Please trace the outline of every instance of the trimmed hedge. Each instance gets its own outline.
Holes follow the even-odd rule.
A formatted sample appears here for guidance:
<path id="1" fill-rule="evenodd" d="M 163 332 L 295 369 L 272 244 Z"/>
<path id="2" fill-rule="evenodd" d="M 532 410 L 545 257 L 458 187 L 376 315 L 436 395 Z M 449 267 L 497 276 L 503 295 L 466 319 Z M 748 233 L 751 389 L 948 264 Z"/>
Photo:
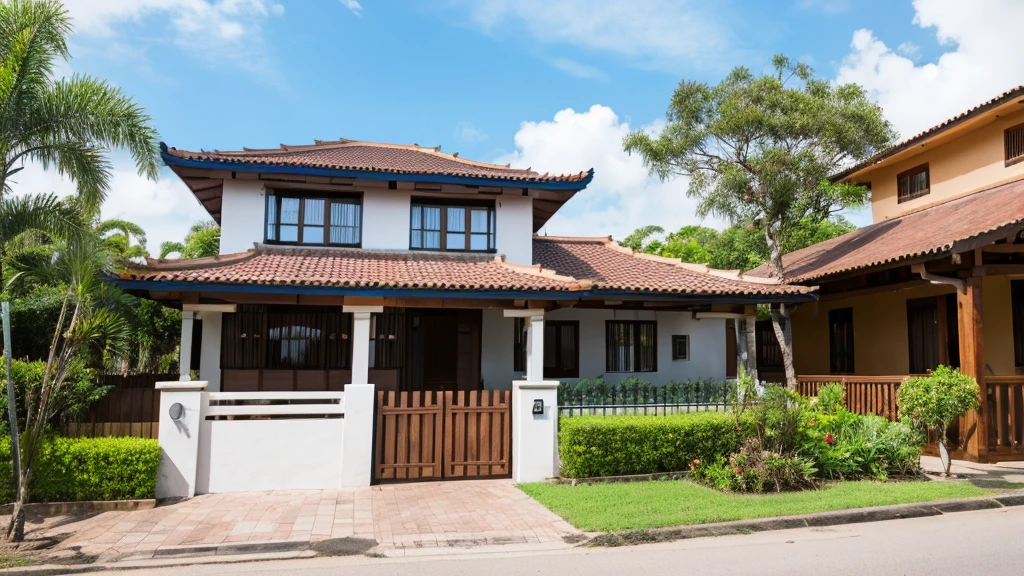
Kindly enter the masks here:
<path id="1" fill-rule="evenodd" d="M 736 421 L 733 415 L 713 411 L 666 416 L 586 416 L 560 419 L 559 444 L 562 477 L 578 478 L 688 471 L 693 460 L 709 461 L 726 456 L 739 449 L 740 437 L 736 429 Z"/>
<path id="2" fill-rule="evenodd" d="M 156 440 L 136 438 L 78 438 L 50 437 L 44 441 L 30 481 L 30 500 L 34 502 L 50 502 L 154 498 L 158 468 L 161 460 L 161 450 Z M 0 498 L 4 503 L 13 501 L 11 452 L 10 437 L 0 438 Z"/>

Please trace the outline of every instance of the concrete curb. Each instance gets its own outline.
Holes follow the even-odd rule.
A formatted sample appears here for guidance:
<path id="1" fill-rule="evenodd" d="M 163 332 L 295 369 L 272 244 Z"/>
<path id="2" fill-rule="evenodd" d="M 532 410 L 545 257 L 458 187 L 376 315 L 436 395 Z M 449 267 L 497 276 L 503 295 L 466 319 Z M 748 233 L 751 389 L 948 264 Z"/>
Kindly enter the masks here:
<path id="1" fill-rule="evenodd" d="M 26 514 L 36 514 L 48 517 L 69 514 L 76 514 L 95 513 L 114 511 L 132 511 L 152 509 L 156 506 L 156 499 L 140 499 L 138 500 L 92 501 L 68 502 L 40 503 L 30 503 L 25 506 Z M 0 515 L 10 515 L 13 511 L 14 504 L 1 504 L 0 509 Z"/>
<path id="2" fill-rule="evenodd" d="M 960 512 L 994 509 L 1016 506 L 1024 506 L 1024 492 L 993 496 L 986 496 L 974 498 L 832 511 L 812 514 L 755 519 L 686 526 L 602 533 L 582 545 L 612 547 L 706 537 L 747 534 L 767 531 L 811 527 L 819 527 L 935 516 Z"/>

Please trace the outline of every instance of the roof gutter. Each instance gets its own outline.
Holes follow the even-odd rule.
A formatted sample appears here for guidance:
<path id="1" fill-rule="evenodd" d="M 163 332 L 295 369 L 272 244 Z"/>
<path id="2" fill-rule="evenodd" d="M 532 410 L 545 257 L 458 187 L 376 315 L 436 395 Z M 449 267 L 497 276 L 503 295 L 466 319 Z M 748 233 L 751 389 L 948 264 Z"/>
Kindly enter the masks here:
<path id="1" fill-rule="evenodd" d="M 961 279 L 952 278 L 931 273 L 926 270 L 925 264 L 915 264 L 911 266 L 912 272 L 918 274 L 923 279 L 933 284 L 954 286 L 960 293 L 966 293 L 966 283 Z"/>
<path id="2" fill-rule="evenodd" d="M 585 189 L 593 179 L 594 169 L 588 170 L 587 176 L 577 181 L 537 181 L 533 180 L 454 176 L 435 174 L 424 174 L 332 169 L 287 166 L 184 159 L 170 154 L 162 149 L 161 156 L 165 163 L 172 168 L 177 167 L 245 172 L 303 175 L 343 178 L 359 178 L 372 180 L 434 183 L 483 186 L 498 186 L 516 188 L 533 188 L 552 191 L 579 191 Z"/>

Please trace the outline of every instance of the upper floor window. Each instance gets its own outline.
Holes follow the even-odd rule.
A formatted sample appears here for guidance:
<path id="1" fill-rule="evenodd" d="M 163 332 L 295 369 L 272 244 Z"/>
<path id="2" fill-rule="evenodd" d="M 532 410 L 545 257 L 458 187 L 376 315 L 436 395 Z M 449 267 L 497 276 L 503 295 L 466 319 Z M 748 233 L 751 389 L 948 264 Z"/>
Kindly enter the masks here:
<path id="1" fill-rule="evenodd" d="M 1009 166 L 1024 161 L 1024 123 L 1005 129 L 1004 135 L 1005 151 L 1005 166 Z"/>
<path id="2" fill-rule="evenodd" d="M 495 250 L 495 212 L 493 202 L 479 203 L 457 202 L 459 203 L 433 201 L 413 198 L 410 225 L 410 249 L 487 252 Z"/>
<path id="3" fill-rule="evenodd" d="M 276 194 L 268 194 L 266 213 L 266 241 L 273 243 L 287 243 L 315 245 L 359 246 L 361 241 L 361 199 L 357 197 L 338 197 L 322 198 Z"/>
<path id="4" fill-rule="evenodd" d="M 930 192 L 930 176 L 928 163 L 910 169 L 897 175 L 898 195 L 898 204 L 907 201 L 926 195 Z"/>

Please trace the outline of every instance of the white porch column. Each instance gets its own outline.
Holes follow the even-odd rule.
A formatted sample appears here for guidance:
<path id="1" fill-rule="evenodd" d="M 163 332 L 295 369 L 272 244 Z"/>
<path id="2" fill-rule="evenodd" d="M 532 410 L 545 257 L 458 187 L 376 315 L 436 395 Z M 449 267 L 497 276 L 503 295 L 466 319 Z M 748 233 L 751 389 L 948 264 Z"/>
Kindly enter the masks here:
<path id="1" fill-rule="evenodd" d="M 525 382 L 542 382 L 544 365 L 544 309 L 507 309 L 503 311 L 505 317 L 524 318 L 527 330 L 526 345 L 526 365 Z"/>
<path id="2" fill-rule="evenodd" d="M 181 381 L 177 382 L 157 382 L 156 387 L 160 394 L 158 439 L 162 454 L 162 459 L 159 467 L 156 488 L 156 498 L 188 498 L 195 495 L 199 446 L 200 426 L 207 383 L 200 381 Z"/>
<path id="3" fill-rule="evenodd" d="M 376 399 L 374 384 L 352 384 L 346 385 L 344 392 L 344 427 L 342 436 L 341 487 L 369 486 L 372 478 L 373 455 L 372 450 L 374 430 L 374 407 Z"/>
<path id="4" fill-rule="evenodd" d="M 353 314 L 352 373 L 351 384 L 369 384 L 368 374 L 369 364 L 369 350 L 371 318 L 372 313 L 383 313 L 383 306 L 343 306 L 344 312 Z"/>
<path id="5" fill-rule="evenodd" d="M 744 321 L 744 329 L 746 344 L 746 359 L 745 368 L 748 374 L 754 381 L 758 381 L 758 372 L 756 352 L 757 351 L 756 342 L 756 315 L 747 315 Z"/>
<path id="6" fill-rule="evenodd" d="M 200 380 L 208 382 L 208 390 L 212 392 L 219 392 L 221 388 L 221 366 L 220 362 L 221 346 L 221 339 L 223 312 L 203 311 L 201 315 L 202 323 L 202 343 L 200 355 Z"/>
<path id="7" fill-rule="evenodd" d="M 186 311 L 182 310 L 182 324 L 179 351 L 179 372 L 180 376 L 179 380 L 183 382 L 191 381 L 190 371 L 192 346 L 193 324 L 196 313 L 193 311 Z"/>

